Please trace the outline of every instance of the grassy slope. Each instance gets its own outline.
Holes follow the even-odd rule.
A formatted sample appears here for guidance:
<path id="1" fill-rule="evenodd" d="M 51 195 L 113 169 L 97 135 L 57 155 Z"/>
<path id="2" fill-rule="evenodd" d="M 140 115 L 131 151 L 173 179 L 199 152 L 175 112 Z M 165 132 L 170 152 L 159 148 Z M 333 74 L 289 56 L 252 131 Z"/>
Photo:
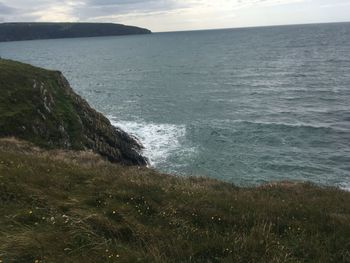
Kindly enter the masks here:
<path id="1" fill-rule="evenodd" d="M 108 163 L 89 153 L 79 153 L 58 151 L 47 152 L 17 141 L 1 139 L 0 144 L 0 262 L 114 262 L 350 262 L 350 193 L 330 188 L 321 188 L 308 184 L 294 184 L 288 183 L 257 188 L 239 188 L 217 181 L 201 178 L 182 178 L 160 174 L 147 168 L 124 167 Z"/>
<path id="2" fill-rule="evenodd" d="M 64 95 L 64 90 L 57 88 L 58 84 L 57 81 L 59 72 L 46 70 L 34 67 L 14 61 L 4 60 L 0 60 L 0 125 L 1 129 L 0 134 L 1 136 L 14 134 L 18 137 L 29 140 L 39 145 L 47 147 L 52 145 L 48 144 L 49 139 L 56 142 L 55 138 L 60 136 L 57 127 L 57 119 L 65 118 L 70 125 L 69 130 L 70 136 L 76 141 L 81 142 L 81 131 L 77 125 L 78 118 L 71 108 L 72 102 L 69 97 Z M 45 130 L 49 131 L 47 137 L 40 136 L 39 134 L 35 135 L 30 126 L 36 126 L 39 130 L 43 129 L 40 124 L 44 122 L 40 116 L 46 112 L 45 105 L 41 103 L 43 91 L 38 88 L 45 85 L 46 93 L 54 94 L 58 98 L 64 98 L 64 100 L 58 100 L 56 110 L 48 114 L 50 118 L 45 119 Z M 73 147 L 83 147 L 78 144 Z M 34 89 L 33 86 L 39 86 Z"/>
<path id="3" fill-rule="evenodd" d="M 146 164 L 145 159 L 134 149 L 140 149 L 140 145 L 132 138 L 122 131 L 115 129 L 105 117 L 90 107 L 87 102 L 77 95 L 71 88 L 60 72 L 46 70 L 22 63 L 9 60 L 0 59 L 0 137 L 13 136 L 29 141 L 44 148 L 55 149 L 66 149 L 81 150 L 90 149 L 106 157 L 111 161 L 135 164 Z"/>

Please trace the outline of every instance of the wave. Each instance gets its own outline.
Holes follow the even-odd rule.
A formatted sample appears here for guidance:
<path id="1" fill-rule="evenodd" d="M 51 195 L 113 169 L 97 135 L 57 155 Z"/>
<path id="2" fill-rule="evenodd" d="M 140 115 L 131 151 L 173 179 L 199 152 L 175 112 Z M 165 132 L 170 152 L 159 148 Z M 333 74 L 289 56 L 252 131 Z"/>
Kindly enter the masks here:
<path id="1" fill-rule="evenodd" d="M 324 62 L 331 63 L 350 63 L 350 60 L 344 59 L 329 59 Z"/>
<path id="2" fill-rule="evenodd" d="M 330 126 L 309 124 L 301 122 L 297 123 L 274 122 L 255 121 L 237 120 L 232 121 L 235 123 L 240 123 L 249 125 L 266 126 L 273 126 L 278 127 L 284 129 L 303 129 L 320 130 L 329 131 L 342 132 L 346 132 L 346 131 L 342 129 L 338 129 Z"/>
<path id="3" fill-rule="evenodd" d="M 342 182 L 344 183 L 339 183 L 338 186 L 339 188 L 345 191 L 346 191 L 350 192 L 350 183 L 348 182 Z"/>
<path id="4" fill-rule="evenodd" d="M 186 126 L 184 125 L 164 124 L 154 123 L 126 121 L 118 121 L 114 116 L 108 116 L 113 126 L 120 128 L 125 131 L 134 136 L 141 142 L 144 147 L 142 151 L 145 157 L 147 157 L 151 166 L 156 167 L 160 165 L 165 164 L 170 157 L 178 152 L 182 152 L 184 155 L 184 148 L 186 154 L 193 152 L 193 148 L 183 146 L 186 134 Z"/>

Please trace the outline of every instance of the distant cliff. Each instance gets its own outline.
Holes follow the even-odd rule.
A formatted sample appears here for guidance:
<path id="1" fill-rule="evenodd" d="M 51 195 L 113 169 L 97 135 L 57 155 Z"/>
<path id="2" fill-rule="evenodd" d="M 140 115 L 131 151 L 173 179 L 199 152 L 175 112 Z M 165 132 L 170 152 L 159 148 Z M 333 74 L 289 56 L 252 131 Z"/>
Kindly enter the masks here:
<path id="1" fill-rule="evenodd" d="M 151 31 L 147 29 L 119 24 L 107 23 L 2 23 L 0 26 L 0 42 L 9 41 L 31 40 L 40 39 L 74 38 L 81 37 L 115 36 L 121 35 L 150 34 Z"/>
<path id="2" fill-rule="evenodd" d="M 29 141 L 37 145 L 48 149 L 91 150 L 107 158 L 111 161 L 127 164 L 146 165 L 146 159 L 139 154 L 141 146 L 135 139 L 123 131 L 112 126 L 107 118 L 90 107 L 87 102 L 73 91 L 68 82 L 59 71 L 50 71 L 13 61 L 0 59 L 0 137 L 12 136 Z"/>

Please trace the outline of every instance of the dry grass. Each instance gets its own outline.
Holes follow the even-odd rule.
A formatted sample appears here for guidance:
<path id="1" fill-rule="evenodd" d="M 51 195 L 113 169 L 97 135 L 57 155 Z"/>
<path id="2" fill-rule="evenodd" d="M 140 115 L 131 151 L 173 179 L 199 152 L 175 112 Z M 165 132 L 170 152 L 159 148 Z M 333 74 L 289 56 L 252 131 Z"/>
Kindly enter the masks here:
<path id="1" fill-rule="evenodd" d="M 107 163 L 108 161 L 104 159 L 99 155 L 91 151 L 80 151 L 58 150 L 44 150 L 38 147 L 31 143 L 19 140 L 13 137 L 9 137 L 5 138 L 0 138 L 0 149 L 9 153 L 11 152 L 15 154 L 20 153 L 26 155 L 34 155 L 41 158 L 45 158 L 54 161 L 65 162 L 63 163 L 79 165 L 85 167 L 96 167 Z"/>
<path id="2" fill-rule="evenodd" d="M 333 188 L 323 188 L 308 184 L 284 182 L 271 184 L 256 188 L 239 188 L 232 185 L 205 178 L 183 178 L 161 174 L 148 168 L 126 167 L 108 163 L 95 154 L 86 152 L 46 151 L 12 138 L 0 139 L 0 262 L 150 262 L 350 262 L 350 193 Z"/>

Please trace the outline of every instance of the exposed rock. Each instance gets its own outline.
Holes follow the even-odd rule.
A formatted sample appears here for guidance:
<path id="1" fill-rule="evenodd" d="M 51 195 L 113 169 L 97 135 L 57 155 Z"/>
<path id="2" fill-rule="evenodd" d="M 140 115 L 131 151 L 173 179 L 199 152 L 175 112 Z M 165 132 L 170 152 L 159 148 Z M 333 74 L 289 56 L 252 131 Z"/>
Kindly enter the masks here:
<path id="1" fill-rule="evenodd" d="M 148 161 L 139 153 L 142 148 L 141 144 L 134 138 L 123 131 L 112 126 L 108 119 L 90 107 L 88 103 L 73 91 L 68 82 L 61 72 L 45 70 L 24 64 L 7 60 L 0 60 L 0 137 L 13 136 L 27 140 L 39 146 L 54 149 L 91 150 L 107 158 L 111 161 L 131 165 L 146 165 Z"/>

